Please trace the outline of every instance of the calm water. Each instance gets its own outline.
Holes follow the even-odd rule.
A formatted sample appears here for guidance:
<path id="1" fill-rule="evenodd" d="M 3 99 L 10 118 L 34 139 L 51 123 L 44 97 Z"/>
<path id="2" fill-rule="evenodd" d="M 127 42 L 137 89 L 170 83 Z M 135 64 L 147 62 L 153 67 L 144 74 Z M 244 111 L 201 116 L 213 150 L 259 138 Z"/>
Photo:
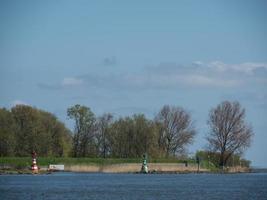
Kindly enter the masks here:
<path id="1" fill-rule="evenodd" d="M 30 199 L 38 200 L 43 199 L 97 199 L 101 200 L 110 199 L 149 199 L 153 200 L 162 199 L 181 199 L 179 200 L 201 199 L 267 199 L 267 173 L 237 174 L 109 174 L 75 173 L 56 173 L 48 175 L 0 175 L 0 200 L 11 199 L 21 199 L 25 200 Z"/>

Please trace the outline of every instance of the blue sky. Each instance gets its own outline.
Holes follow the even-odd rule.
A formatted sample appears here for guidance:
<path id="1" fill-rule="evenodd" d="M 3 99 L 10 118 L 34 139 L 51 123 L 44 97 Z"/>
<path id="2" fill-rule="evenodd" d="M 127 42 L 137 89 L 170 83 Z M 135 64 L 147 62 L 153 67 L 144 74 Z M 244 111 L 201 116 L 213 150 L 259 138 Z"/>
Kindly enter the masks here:
<path id="1" fill-rule="evenodd" d="M 218 1 L 214 0 L 194 1 L 85 1 L 14 1 L 0 1 L 0 106 L 9 108 L 16 104 L 28 104 L 54 113 L 71 128 L 72 124 L 66 118 L 66 108 L 78 103 L 88 106 L 98 115 L 108 111 L 118 117 L 142 112 L 152 119 L 164 104 L 182 106 L 192 114 L 198 134 L 193 145 L 189 147 L 189 153 L 204 148 L 206 143 L 204 138 L 208 131 L 206 123 L 209 110 L 224 100 L 238 100 L 246 110 L 247 121 L 252 124 L 255 134 L 251 148 L 247 150 L 245 157 L 253 161 L 254 166 L 267 166 L 267 88 L 267 28 L 266 24 L 267 14 L 267 2 L 258 0 L 236 1 Z"/>

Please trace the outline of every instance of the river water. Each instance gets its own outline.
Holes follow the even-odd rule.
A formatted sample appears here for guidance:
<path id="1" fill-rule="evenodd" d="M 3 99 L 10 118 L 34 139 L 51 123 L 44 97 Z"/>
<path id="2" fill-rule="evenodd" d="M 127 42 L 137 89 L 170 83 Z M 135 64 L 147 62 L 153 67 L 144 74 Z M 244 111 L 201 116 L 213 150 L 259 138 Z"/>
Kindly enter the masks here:
<path id="1" fill-rule="evenodd" d="M 64 173 L 56 173 L 45 175 L 0 175 L 0 200 L 11 199 L 35 200 L 48 199 L 74 199 L 72 200 L 81 199 L 103 200 L 110 199 L 114 200 L 125 199 L 129 200 L 142 199 L 151 199 L 155 200 L 168 199 L 168 200 L 175 199 L 183 200 L 200 199 L 242 199 L 267 199 L 267 173 L 231 174 L 122 174 L 88 173 Z"/>

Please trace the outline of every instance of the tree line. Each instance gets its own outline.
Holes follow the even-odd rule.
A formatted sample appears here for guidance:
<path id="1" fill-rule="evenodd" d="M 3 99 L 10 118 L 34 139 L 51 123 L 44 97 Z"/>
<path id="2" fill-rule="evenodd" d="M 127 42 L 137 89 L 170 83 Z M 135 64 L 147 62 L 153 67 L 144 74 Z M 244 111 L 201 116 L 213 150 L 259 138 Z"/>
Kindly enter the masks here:
<path id="1" fill-rule="evenodd" d="M 68 109 L 67 114 L 70 119 L 74 120 L 75 124 L 73 139 L 73 156 L 78 157 L 108 157 L 131 158 L 141 157 L 145 153 L 146 153 L 154 157 L 169 157 L 184 153 L 187 145 L 192 143 L 195 132 L 192 122 L 191 116 L 183 109 L 179 107 L 164 106 L 157 115 L 154 120 L 149 120 L 142 114 L 136 114 L 130 117 L 122 117 L 115 120 L 112 114 L 108 113 L 104 114 L 100 117 L 96 117 L 90 108 L 80 105 L 76 105 Z"/>
<path id="2" fill-rule="evenodd" d="M 122 117 L 117 119 L 110 113 L 106 113 L 100 116 L 96 116 L 89 107 L 83 106 L 77 104 L 67 109 L 67 115 L 69 119 L 74 121 L 74 128 L 73 132 L 67 129 L 53 114 L 25 105 L 18 105 L 8 110 L 4 108 L 0 108 L 0 156 L 28 156 L 33 149 L 41 156 L 66 156 L 81 157 L 124 158 L 139 158 L 145 153 L 154 158 L 166 158 L 186 155 L 186 150 L 188 145 L 193 143 L 196 132 L 190 113 L 181 107 L 164 105 L 152 120 L 147 118 L 142 114 L 136 114 L 132 116 Z M 245 109 L 237 102 L 224 101 L 210 110 L 208 121 L 210 129 L 206 136 L 208 146 L 207 151 L 216 153 L 217 162 L 219 166 L 225 166 L 234 155 L 241 155 L 250 144 L 253 134 L 252 128 L 245 122 Z"/>
<path id="3" fill-rule="evenodd" d="M 32 151 L 37 151 L 39 155 L 44 156 L 67 156 L 71 152 L 71 148 L 72 138 L 70 130 L 67 129 L 64 124 L 57 119 L 53 114 L 29 106 L 23 105 L 17 105 L 9 110 L 4 108 L 0 108 L 0 156 L 29 156 Z"/>

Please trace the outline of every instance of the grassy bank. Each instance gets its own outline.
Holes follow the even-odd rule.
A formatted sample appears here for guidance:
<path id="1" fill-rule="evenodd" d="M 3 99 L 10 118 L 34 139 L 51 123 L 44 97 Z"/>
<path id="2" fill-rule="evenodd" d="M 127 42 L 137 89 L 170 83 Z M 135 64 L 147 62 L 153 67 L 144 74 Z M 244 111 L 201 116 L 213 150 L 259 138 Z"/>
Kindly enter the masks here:
<path id="1" fill-rule="evenodd" d="M 105 158 L 107 159 L 101 158 L 83 158 L 61 157 L 39 157 L 38 156 L 37 161 L 38 166 L 47 166 L 50 164 L 63 164 L 67 166 L 70 165 L 100 165 L 102 166 L 114 164 L 135 163 L 140 163 L 142 162 L 142 158 L 129 158 L 125 159 L 121 158 Z M 0 167 L 8 166 L 9 167 L 16 169 L 22 169 L 31 166 L 31 157 L 0 157 Z M 151 158 L 152 159 L 148 159 L 148 162 L 153 163 L 181 163 L 185 162 L 183 160 L 179 160 L 172 158 L 168 159 L 160 158 L 155 159 Z M 189 160 L 188 163 L 190 163 L 195 162 Z"/>
<path id="2" fill-rule="evenodd" d="M 140 171 L 141 164 L 142 162 L 142 158 L 129 158 L 125 159 L 119 158 L 82 158 L 60 157 L 40 157 L 36 160 L 39 167 L 46 167 L 50 164 L 65 164 L 65 171 L 84 172 L 108 172 L 112 173 L 129 172 L 136 172 Z M 197 165 L 194 160 L 187 160 L 188 166 L 185 166 L 184 160 L 178 160 L 173 158 L 165 159 L 157 159 L 150 158 L 148 161 L 149 170 L 160 172 L 183 172 L 187 171 L 189 172 L 193 172 L 197 171 Z M 31 165 L 31 157 L 0 157 L 0 173 L 30 173 L 29 168 Z M 218 168 L 210 162 L 203 160 L 200 164 L 201 171 L 207 171 L 221 174 L 222 170 Z M 238 172 L 249 172 L 249 168 L 241 168 L 237 166 L 236 167 L 226 168 L 223 172 L 235 173 Z"/>

